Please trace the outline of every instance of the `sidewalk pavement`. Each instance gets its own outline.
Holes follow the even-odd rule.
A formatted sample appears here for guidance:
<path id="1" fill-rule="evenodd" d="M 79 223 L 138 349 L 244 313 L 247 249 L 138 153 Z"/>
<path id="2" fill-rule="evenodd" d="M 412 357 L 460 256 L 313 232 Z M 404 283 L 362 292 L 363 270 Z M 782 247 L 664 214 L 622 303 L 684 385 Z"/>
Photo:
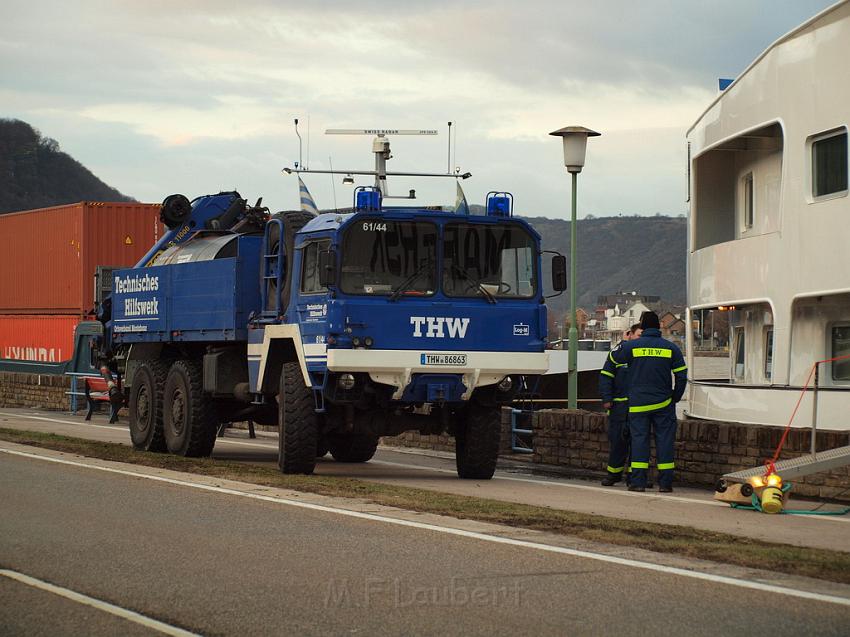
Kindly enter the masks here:
<path id="1" fill-rule="evenodd" d="M 318 462 L 316 473 L 479 497 L 673 526 L 684 526 L 781 543 L 850 552 L 850 516 L 773 515 L 734 509 L 713 499 L 713 491 L 678 486 L 673 494 L 660 494 L 652 489 L 644 493 L 629 493 L 624 486 L 602 487 L 599 482 L 567 476 L 564 470 L 548 466 L 544 468 L 513 457 L 501 458 L 496 476 L 490 481 L 457 480 L 453 454 L 416 449 L 381 446 L 374 460 L 363 464 L 336 463 L 328 456 Z M 129 444 L 129 436 L 125 424 L 110 427 L 105 416 L 96 416 L 91 423 L 66 413 L 0 409 L 0 427 L 41 431 L 105 441 Z M 257 439 L 249 440 L 245 431 L 228 430 L 227 436 L 217 439 L 214 457 L 276 467 L 277 447 L 276 435 L 258 433 Z M 792 500 L 789 508 L 798 509 L 838 510 L 841 506 L 807 500 Z"/>

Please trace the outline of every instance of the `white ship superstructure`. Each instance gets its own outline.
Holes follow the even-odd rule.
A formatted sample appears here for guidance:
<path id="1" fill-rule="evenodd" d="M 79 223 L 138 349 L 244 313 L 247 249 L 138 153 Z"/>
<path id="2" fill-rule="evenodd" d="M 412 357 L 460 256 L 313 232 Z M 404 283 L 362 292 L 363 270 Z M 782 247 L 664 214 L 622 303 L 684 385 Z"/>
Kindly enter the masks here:
<path id="1" fill-rule="evenodd" d="M 850 122 L 850 2 L 835 4 L 774 43 L 722 92 L 688 131 L 690 198 L 688 276 L 689 326 L 705 309 L 728 311 L 730 363 L 727 377 L 690 383 L 688 412 L 697 417 L 738 422 L 783 425 L 787 422 L 815 361 L 850 354 L 850 199 L 848 195 L 848 126 Z M 820 365 L 816 423 L 819 429 L 850 429 L 850 360 Z M 813 392 L 807 392 L 794 426 L 812 426 Z M 689 330 L 689 362 L 692 369 L 695 343 L 693 330 Z"/>

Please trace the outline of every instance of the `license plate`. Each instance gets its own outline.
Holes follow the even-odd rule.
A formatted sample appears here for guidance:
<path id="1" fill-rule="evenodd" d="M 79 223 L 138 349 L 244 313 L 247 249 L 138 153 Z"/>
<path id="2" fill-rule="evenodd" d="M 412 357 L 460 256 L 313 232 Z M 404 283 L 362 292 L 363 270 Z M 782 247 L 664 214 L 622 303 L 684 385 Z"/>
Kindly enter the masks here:
<path id="1" fill-rule="evenodd" d="M 458 366 L 465 366 L 467 363 L 467 354 L 441 354 L 437 353 L 433 354 L 422 353 L 420 360 L 422 365 Z"/>

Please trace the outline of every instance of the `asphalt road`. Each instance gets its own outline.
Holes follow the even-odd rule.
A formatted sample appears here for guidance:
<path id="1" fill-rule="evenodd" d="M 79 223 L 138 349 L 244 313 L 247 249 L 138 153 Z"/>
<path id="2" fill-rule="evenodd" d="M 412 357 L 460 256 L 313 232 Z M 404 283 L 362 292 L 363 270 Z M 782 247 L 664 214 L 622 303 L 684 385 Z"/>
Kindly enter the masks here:
<path id="1" fill-rule="evenodd" d="M 2 453 L 0 457 L 0 567 L 46 581 L 187 630 L 207 634 L 447 634 L 482 635 L 622 633 L 700 635 L 770 633 L 774 635 L 847 635 L 850 607 L 571 556 L 388 523 L 222 493 Z M 144 628 L 90 608 L 78 608 L 65 599 L 0 578 L 0 632 L 7 634 L 144 634 Z"/>
<path id="2" fill-rule="evenodd" d="M 373 461 L 363 464 L 336 463 L 329 455 L 318 462 L 316 474 L 347 476 L 386 483 L 544 506 L 601 515 L 674 525 L 683 525 L 755 538 L 769 537 L 771 541 L 850 552 L 850 517 L 796 516 L 768 516 L 733 509 L 712 499 L 712 492 L 678 487 L 673 495 L 628 493 L 624 487 L 604 488 L 595 482 L 532 475 L 501 469 L 492 481 L 469 481 L 457 479 L 453 458 L 431 456 L 384 448 L 380 448 Z M 30 411 L 0 409 L 0 426 L 52 432 L 79 437 L 129 444 L 129 434 L 125 425 L 107 426 L 102 416 L 95 424 L 87 423 L 79 417 L 54 413 L 34 414 Z M 228 431 L 227 436 L 217 440 L 214 457 L 275 467 L 277 460 L 277 439 L 273 434 L 250 441 L 244 431 Z M 791 501 L 794 509 L 815 508 L 817 503 Z"/>

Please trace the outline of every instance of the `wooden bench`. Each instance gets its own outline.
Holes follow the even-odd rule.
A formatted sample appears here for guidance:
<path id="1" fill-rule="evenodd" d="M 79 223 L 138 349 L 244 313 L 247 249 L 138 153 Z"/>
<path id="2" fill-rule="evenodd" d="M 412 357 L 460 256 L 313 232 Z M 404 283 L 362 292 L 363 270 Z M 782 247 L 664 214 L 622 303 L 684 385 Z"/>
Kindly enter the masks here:
<path id="1" fill-rule="evenodd" d="M 118 411 L 121 405 L 115 405 L 110 400 L 107 381 L 103 377 L 97 376 L 83 376 L 84 390 L 84 395 L 88 405 L 88 410 L 85 419 L 87 421 L 91 420 L 92 415 L 95 410 L 99 411 L 100 403 L 105 402 L 110 405 L 110 416 L 109 423 L 112 424 L 118 422 Z"/>

